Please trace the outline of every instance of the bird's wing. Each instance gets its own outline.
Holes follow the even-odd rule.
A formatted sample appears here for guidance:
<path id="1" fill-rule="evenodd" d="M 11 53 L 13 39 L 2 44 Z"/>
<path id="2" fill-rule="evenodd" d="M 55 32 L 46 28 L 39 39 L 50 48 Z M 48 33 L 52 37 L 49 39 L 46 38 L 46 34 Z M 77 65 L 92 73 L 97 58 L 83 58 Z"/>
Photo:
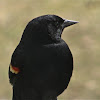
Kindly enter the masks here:
<path id="1" fill-rule="evenodd" d="M 21 72 L 24 65 L 24 61 L 25 63 L 24 59 L 25 57 L 23 55 L 23 51 L 21 49 L 17 48 L 16 48 L 12 56 L 10 65 L 9 66 L 9 80 L 12 85 L 13 85 L 17 77 Z"/>

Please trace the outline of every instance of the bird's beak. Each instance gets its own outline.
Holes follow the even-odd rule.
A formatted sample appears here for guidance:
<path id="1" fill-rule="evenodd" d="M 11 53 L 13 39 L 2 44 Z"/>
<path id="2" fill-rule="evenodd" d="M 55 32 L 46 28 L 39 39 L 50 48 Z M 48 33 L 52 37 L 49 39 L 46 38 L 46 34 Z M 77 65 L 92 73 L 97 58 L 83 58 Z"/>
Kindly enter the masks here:
<path id="1" fill-rule="evenodd" d="M 74 24 L 78 23 L 78 21 L 69 20 L 63 19 L 65 20 L 63 24 L 62 23 L 63 28 L 70 26 Z"/>

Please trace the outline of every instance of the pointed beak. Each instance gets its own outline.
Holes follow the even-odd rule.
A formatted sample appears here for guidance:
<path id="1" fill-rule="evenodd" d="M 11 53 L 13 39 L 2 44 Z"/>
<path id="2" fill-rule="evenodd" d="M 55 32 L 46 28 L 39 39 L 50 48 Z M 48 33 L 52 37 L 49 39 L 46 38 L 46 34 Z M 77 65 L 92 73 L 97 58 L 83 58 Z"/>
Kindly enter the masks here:
<path id="1" fill-rule="evenodd" d="M 63 24 L 62 23 L 63 28 L 73 25 L 80 22 L 76 21 L 70 20 L 63 19 L 65 20 Z"/>

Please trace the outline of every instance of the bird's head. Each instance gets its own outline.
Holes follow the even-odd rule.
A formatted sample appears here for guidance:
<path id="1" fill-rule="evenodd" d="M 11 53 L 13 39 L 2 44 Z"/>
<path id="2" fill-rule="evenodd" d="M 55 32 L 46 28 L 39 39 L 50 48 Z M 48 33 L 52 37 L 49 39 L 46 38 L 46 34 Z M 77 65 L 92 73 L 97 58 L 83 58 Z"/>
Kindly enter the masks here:
<path id="1" fill-rule="evenodd" d="M 36 18 L 29 22 L 25 29 L 23 34 L 22 39 L 26 37 L 26 39 L 32 40 L 37 42 L 38 44 L 38 42 L 43 43 L 41 42 L 45 43 L 49 43 L 59 41 L 61 38 L 62 30 L 63 32 L 64 28 L 72 25 L 77 23 L 79 22 L 75 21 L 64 19 L 58 16 L 54 15 L 43 15 L 45 16 L 41 16 Z"/>

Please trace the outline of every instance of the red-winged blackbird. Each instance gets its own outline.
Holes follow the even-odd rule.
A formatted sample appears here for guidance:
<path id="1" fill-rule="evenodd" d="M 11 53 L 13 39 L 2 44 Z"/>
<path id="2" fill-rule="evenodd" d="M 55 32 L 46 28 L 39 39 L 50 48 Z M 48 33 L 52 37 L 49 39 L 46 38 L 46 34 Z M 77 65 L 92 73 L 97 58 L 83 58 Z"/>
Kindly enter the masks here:
<path id="1" fill-rule="evenodd" d="M 61 94 L 67 87 L 69 83 L 70 79 L 72 75 L 73 67 L 73 58 L 68 46 L 63 39 L 61 39 L 62 32 L 64 29 L 64 28 L 77 23 L 77 21 L 66 20 L 61 18 L 61 17 L 54 15 L 45 15 L 36 18 L 29 22 L 24 31 L 20 42 L 16 48 L 12 56 L 11 62 L 9 68 L 9 76 L 10 82 L 13 86 L 13 100 L 57 100 L 57 96 Z"/>

